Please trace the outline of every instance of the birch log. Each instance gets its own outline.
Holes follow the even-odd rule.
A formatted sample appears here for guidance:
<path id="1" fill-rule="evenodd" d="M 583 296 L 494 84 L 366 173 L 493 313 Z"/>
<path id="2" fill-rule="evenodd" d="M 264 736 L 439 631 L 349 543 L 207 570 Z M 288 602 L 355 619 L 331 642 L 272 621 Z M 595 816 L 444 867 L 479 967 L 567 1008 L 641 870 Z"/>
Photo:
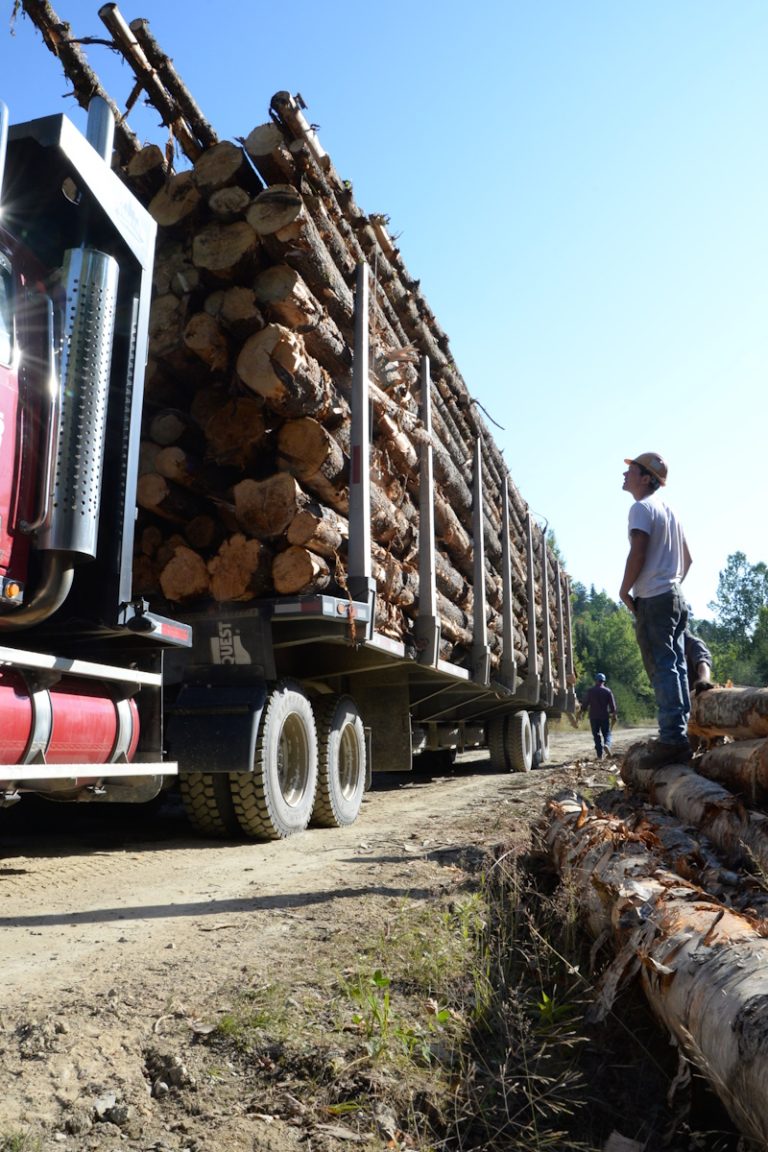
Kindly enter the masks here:
<path id="1" fill-rule="evenodd" d="M 741 688 L 716 688 L 700 694 L 693 700 L 689 729 L 692 734 L 705 739 L 720 735 L 730 735 L 734 740 L 747 739 L 768 735 L 768 688 L 745 687 Z"/>
<path id="2" fill-rule="evenodd" d="M 764 871 L 768 871 L 768 816 L 747 810 L 740 800 L 716 782 L 700 776 L 691 766 L 671 765 L 655 769 L 646 769 L 641 766 L 642 746 L 635 745 L 625 755 L 621 768 L 622 779 L 631 788 L 648 793 L 652 802 L 661 805 L 683 821 L 695 825 L 738 865 L 749 861 L 746 852 L 752 855 Z"/>
<path id="3" fill-rule="evenodd" d="M 696 759 L 695 763 L 697 772 L 708 779 L 719 783 L 732 792 L 736 793 L 753 806 L 764 807 L 768 802 L 768 739 L 737 741 L 712 748 Z"/>
<path id="4" fill-rule="evenodd" d="M 591 811 L 579 797 L 551 805 L 545 840 L 563 878 L 577 894 L 592 937 L 613 937 L 617 957 L 603 978 L 604 998 L 598 1009 L 605 1013 L 613 1002 L 612 990 L 624 978 L 638 973 L 651 1009 L 720 1098 L 738 1129 L 762 1148 L 768 1146 L 768 1030 L 765 1007 L 768 1002 L 768 940 L 759 936 L 753 922 L 704 897 L 699 889 L 660 866 L 639 837 L 631 837 L 620 821 Z"/>

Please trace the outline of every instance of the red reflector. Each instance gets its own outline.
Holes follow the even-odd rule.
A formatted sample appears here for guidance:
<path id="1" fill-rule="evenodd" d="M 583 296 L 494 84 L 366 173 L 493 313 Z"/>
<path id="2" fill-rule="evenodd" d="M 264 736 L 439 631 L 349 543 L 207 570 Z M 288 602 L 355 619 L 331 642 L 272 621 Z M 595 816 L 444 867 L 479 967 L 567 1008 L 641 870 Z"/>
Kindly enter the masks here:
<path id="1" fill-rule="evenodd" d="M 161 635 L 171 639 L 175 639 L 183 641 L 189 640 L 191 636 L 191 628 L 188 626 L 167 624 L 165 623 L 160 625 L 159 631 Z"/>

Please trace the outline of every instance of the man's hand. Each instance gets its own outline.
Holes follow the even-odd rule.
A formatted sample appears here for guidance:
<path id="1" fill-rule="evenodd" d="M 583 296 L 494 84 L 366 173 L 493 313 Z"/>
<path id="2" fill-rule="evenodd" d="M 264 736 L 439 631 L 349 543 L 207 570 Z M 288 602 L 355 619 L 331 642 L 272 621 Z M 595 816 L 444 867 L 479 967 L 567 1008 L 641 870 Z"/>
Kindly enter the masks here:
<path id="1" fill-rule="evenodd" d="M 617 714 L 613 714 L 610 718 L 610 728 L 612 731 L 615 727 L 617 720 Z"/>
<path id="2" fill-rule="evenodd" d="M 717 687 L 714 683 L 708 680 L 697 680 L 693 686 L 694 695 L 697 696 L 704 692 Z"/>

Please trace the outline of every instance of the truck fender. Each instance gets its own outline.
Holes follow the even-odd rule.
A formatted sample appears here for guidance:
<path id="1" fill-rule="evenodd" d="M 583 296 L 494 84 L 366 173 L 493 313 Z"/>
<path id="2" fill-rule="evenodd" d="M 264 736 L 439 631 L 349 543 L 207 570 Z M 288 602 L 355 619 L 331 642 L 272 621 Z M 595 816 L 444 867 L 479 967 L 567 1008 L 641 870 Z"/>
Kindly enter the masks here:
<path id="1" fill-rule="evenodd" d="M 259 681 L 245 685 L 183 685 L 174 704 L 168 711 L 166 730 L 168 753 L 178 762 L 180 774 L 191 772 L 212 773 L 249 772 L 253 770 L 257 734 L 268 691 L 267 682 Z"/>

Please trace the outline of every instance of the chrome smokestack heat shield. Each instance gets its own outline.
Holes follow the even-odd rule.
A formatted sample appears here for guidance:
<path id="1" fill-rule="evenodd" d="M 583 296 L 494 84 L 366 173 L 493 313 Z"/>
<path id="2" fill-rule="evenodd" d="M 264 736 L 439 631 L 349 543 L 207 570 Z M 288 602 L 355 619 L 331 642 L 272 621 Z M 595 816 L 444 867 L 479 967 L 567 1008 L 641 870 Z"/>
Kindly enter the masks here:
<path id="1" fill-rule="evenodd" d="M 96 250 L 81 248 L 66 252 L 63 276 L 66 299 L 66 312 L 61 359 L 59 428 L 53 477 L 53 490 L 48 519 L 38 536 L 39 549 L 75 553 L 85 557 L 96 557 L 107 407 L 119 268 L 115 258 Z"/>

